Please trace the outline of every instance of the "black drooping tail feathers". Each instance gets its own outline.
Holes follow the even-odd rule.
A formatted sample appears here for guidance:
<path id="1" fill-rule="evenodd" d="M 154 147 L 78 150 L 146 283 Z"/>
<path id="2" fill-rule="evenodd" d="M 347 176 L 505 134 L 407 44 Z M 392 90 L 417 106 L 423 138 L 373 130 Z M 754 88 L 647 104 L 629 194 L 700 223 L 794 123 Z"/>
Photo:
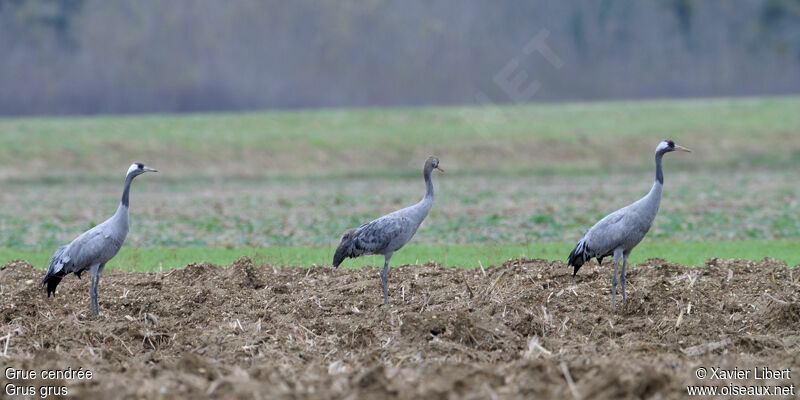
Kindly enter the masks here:
<path id="1" fill-rule="evenodd" d="M 335 252 L 333 260 L 333 266 L 338 267 L 343 261 L 345 259 L 352 256 L 350 249 L 352 244 L 350 240 L 353 234 L 356 230 L 356 227 L 345 232 L 342 237 L 340 243 Z"/>
<path id="2" fill-rule="evenodd" d="M 568 259 L 568 265 L 573 266 L 574 268 L 573 276 L 575 276 L 581 267 L 587 260 L 592 257 L 587 254 L 589 250 L 585 245 L 583 238 L 577 243 L 575 248 L 570 252 Z"/>
<path id="3" fill-rule="evenodd" d="M 62 279 L 66 275 L 62 273 L 58 273 L 53 275 L 46 275 L 41 284 L 42 288 L 47 283 L 47 294 L 49 298 L 51 294 L 55 297 L 56 288 Z"/>
<path id="4" fill-rule="evenodd" d="M 51 294 L 55 295 L 56 288 L 62 279 L 66 274 L 64 271 L 64 266 L 62 262 L 61 257 L 67 246 L 67 245 L 59 247 L 52 258 L 47 272 L 41 283 L 41 287 L 47 286 L 47 293 L 49 298 Z"/>

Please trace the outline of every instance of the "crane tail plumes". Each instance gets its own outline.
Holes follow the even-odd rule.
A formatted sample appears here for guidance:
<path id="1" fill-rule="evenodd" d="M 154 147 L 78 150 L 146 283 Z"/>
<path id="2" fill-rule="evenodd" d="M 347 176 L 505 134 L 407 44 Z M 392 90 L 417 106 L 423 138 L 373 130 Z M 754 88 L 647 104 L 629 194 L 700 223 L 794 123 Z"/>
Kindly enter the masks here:
<path id="1" fill-rule="evenodd" d="M 64 260 L 62 260 L 62 256 L 68 246 L 66 245 L 57 249 L 57 250 L 52 258 L 47 272 L 41 283 L 41 287 L 43 288 L 47 285 L 47 293 L 48 297 L 55 294 L 55 291 L 62 278 L 66 275 L 64 271 Z"/>
<path id="2" fill-rule="evenodd" d="M 591 257 L 587 254 L 589 250 L 582 238 L 577 244 L 575 248 L 570 252 L 568 259 L 568 265 L 573 266 L 574 268 L 573 276 L 575 276 L 583 264 Z"/>
<path id="3" fill-rule="evenodd" d="M 47 275 L 43 280 L 41 285 L 43 289 L 46 284 L 47 296 L 50 297 L 52 293 L 54 297 L 55 295 L 56 288 L 62 279 L 64 275 L 62 274 L 56 274 L 54 275 Z"/>
<path id="4" fill-rule="evenodd" d="M 355 228 L 349 230 L 344 233 L 341 239 L 340 243 L 335 252 L 333 260 L 333 266 L 337 267 L 347 258 L 352 256 L 351 251 L 352 243 L 351 239 L 356 230 Z"/>

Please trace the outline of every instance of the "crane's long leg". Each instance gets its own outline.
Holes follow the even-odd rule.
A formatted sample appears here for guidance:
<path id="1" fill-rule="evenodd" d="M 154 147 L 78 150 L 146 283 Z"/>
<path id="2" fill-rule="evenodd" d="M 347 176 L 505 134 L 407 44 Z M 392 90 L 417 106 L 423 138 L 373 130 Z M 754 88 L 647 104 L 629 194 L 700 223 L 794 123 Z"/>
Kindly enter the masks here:
<path id="1" fill-rule="evenodd" d="M 96 287 L 98 285 L 105 267 L 106 263 L 104 263 L 99 266 L 98 270 L 97 279 L 97 283 Z M 99 302 L 97 294 L 97 287 L 95 289 L 96 293 L 95 297 L 96 299 L 95 301 L 97 309 L 98 315 L 99 313 Z"/>
<path id="2" fill-rule="evenodd" d="M 384 304 L 388 304 L 388 273 L 389 263 L 393 253 L 385 254 L 385 262 L 384 267 L 381 273 L 382 287 L 383 288 Z"/>
<path id="3" fill-rule="evenodd" d="M 97 288 L 99 282 L 100 274 L 100 264 L 94 264 L 90 266 L 91 278 L 90 296 L 91 310 L 92 315 L 94 316 L 98 315 L 98 306 L 97 297 L 98 293 Z"/>
<path id="4" fill-rule="evenodd" d="M 623 302 L 627 302 L 626 291 L 626 270 L 628 262 L 628 259 L 630 255 L 630 251 L 623 253 L 623 264 L 620 277 L 622 293 L 623 298 Z"/>
<path id="5" fill-rule="evenodd" d="M 622 249 L 619 248 L 614 251 L 613 257 L 614 261 L 614 266 L 612 278 L 612 310 L 614 310 L 616 305 L 617 283 L 618 283 L 617 278 L 617 273 L 620 259 L 623 253 Z"/>

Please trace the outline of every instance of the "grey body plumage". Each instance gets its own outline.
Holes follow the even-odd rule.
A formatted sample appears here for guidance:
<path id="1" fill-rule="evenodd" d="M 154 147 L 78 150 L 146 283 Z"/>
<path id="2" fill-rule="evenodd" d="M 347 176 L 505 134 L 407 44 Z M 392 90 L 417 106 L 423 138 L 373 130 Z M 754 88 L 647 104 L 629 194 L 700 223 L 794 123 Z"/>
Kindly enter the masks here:
<path id="1" fill-rule="evenodd" d="M 388 305 L 388 266 L 393 253 L 409 242 L 432 207 L 434 194 L 431 176 L 433 169 L 440 169 L 438 159 L 430 156 L 426 161 L 423 170 L 423 175 L 426 185 L 426 193 L 420 202 L 411 206 L 391 213 L 353 229 L 346 231 L 342 237 L 333 258 L 333 266 L 338 267 L 345 258 L 357 258 L 362 255 L 384 255 L 385 259 L 384 267 L 381 275 L 384 298 L 384 303 Z"/>
<path id="2" fill-rule="evenodd" d="M 664 154 L 677 150 L 686 151 L 691 151 L 677 145 L 671 140 L 660 141 L 655 151 L 656 179 L 649 193 L 641 199 L 608 215 L 586 231 L 568 257 L 568 264 L 574 267 L 573 277 L 585 262 L 595 257 L 600 264 L 603 258 L 612 256 L 614 260 L 614 269 L 612 279 L 612 309 L 616 306 L 617 269 L 621 257 L 623 262 L 620 278 L 624 302 L 626 300 L 625 279 L 628 258 L 632 250 L 645 236 L 651 227 L 660 206 L 663 184 L 662 158 Z"/>
<path id="3" fill-rule="evenodd" d="M 63 277 L 70 273 L 74 273 L 80 278 L 81 274 L 87 270 L 91 272 L 91 283 L 90 294 L 92 315 L 98 315 L 97 288 L 101 275 L 106 263 L 114 257 L 122 247 L 129 229 L 129 193 L 132 180 L 137 176 L 146 172 L 158 172 L 140 163 L 133 163 L 129 169 L 126 178 L 122 198 L 117 210 L 112 217 L 82 234 L 68 244 L 58 248 L 52 258 L 47 272 L 41 283 L 42 287 L 47 286 L 48 297 L 55 292 L 57 286 Z"/>

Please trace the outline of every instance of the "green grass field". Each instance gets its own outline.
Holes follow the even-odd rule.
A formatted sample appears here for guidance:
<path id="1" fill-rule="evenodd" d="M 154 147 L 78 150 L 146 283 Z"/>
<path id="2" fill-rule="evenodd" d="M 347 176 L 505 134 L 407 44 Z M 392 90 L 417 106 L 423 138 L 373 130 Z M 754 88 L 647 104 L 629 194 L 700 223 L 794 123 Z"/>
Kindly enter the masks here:
<path id="1" fill-rule="evenodd" d="M 121 167 L 111 168 L 121 161 L 135 156 L 163 169 L 167 179 L 284 176 L 390 176 L 417 172 L 419 161 L 431 153 L 439 155 L 455 174 L 481 172 L 490 174 L 514 172 L 561 173 L 613 172 L 650 169 L 652 159 L 648 156 L 659 139 L 670 137 L 695 150 L 696 154 L 674 169 L 719 168 L 734 166 L 796 166 L 800 160 L 800 144 L 796 137 L 800 126 L 800 97 L 762 98 L 624 101 L 524 105 L 295 111 L 166 115 L 23 118 L 1 118 L 0 176 L 11 180 L 116 178 Z"/>
<path id="2" fill-rule="evenodd" d="M 219 265 L 229 264 L 241 256 L 248 256 L 257 263 L 278 266 L 300 266 L 331 265 L 334 247 L 285 246 L 260 248 L 212 248 L 208 247 L 188 248 L 138 248 L 126 247 L 107 266 L 107 270 L 155 271 L 184 266 L 193 262 L 208 262 Z M 649 258 L 661 258 L 686 265 L 703 265 L 707 259 L 724 254 L 726 258 L 741 258 L 755 260 L 770 257 L 786 261 L 790 267 L 800 264 L 800 240 L 770 240 L 689 242 L 683 241 L 651 241 L 646 240 L 631 254 L 631 262 L 635 264 Z M 432 245 L 410 244 L 393 256 L 392 265 L 417 264 L 428 262 L 440 263 L 446 266 L 473 267 L 497 265 L 508 259 L 520 257 L 565 260 L 575 243 L 548 242 L 513 245 Z M 52 254 L 50 250 L 29 250 L 1 249 L 0 258 L 3 263 L 16 258 L 25 259 L 39 267 L 46 267 Z M 383 256 L 368 256 L 344 261 L 341 267 L 383 266 Z"/>
<path id="3" fill-rule="evenodd" d="M 114 268 L 143 270 L 181 266 L 193 261 L 225 264 L 244 254 L 274 265 L 328 264 L 342 231 L 415 202 L 422 196 L 421 163 L 430 153 L 438 156 L 446 173 L 435 175 L 436 199 L 431 213 L 410 245 L 395 255 L 392 265 L 433 260 L 448 265 L 472 266 L 496 264 L 514 256 L 564 259 L 579 236 L 602 216 L 645 195 L 653 181 L 653 148 L 660 139 L 669 137 L 694 150 L 691 154 L 669 154 L 665 159 L 665 189 L 659 214 L 647 238 L 633 254 L 635 263 L 651 256 L 696 266 L 710 257 L 779 258 L 793 265 L 800 262 L 800 187 L 797 180 L 800 157 L 800 97 L 634 101 L 470 107 L 448 107 L 84 117 L 0 118 L 0 262 L 23 257 L 43 267 L 56 247 L 110 216 L 118 204 L 124 172 L 131 161 L 144 161 L 162 172 L 137 178 L 132 190 L 131 231 L 122 252 L 112 262 Z M 377 256 L 347 261 L 347 266 L 383 264 Z"/>

